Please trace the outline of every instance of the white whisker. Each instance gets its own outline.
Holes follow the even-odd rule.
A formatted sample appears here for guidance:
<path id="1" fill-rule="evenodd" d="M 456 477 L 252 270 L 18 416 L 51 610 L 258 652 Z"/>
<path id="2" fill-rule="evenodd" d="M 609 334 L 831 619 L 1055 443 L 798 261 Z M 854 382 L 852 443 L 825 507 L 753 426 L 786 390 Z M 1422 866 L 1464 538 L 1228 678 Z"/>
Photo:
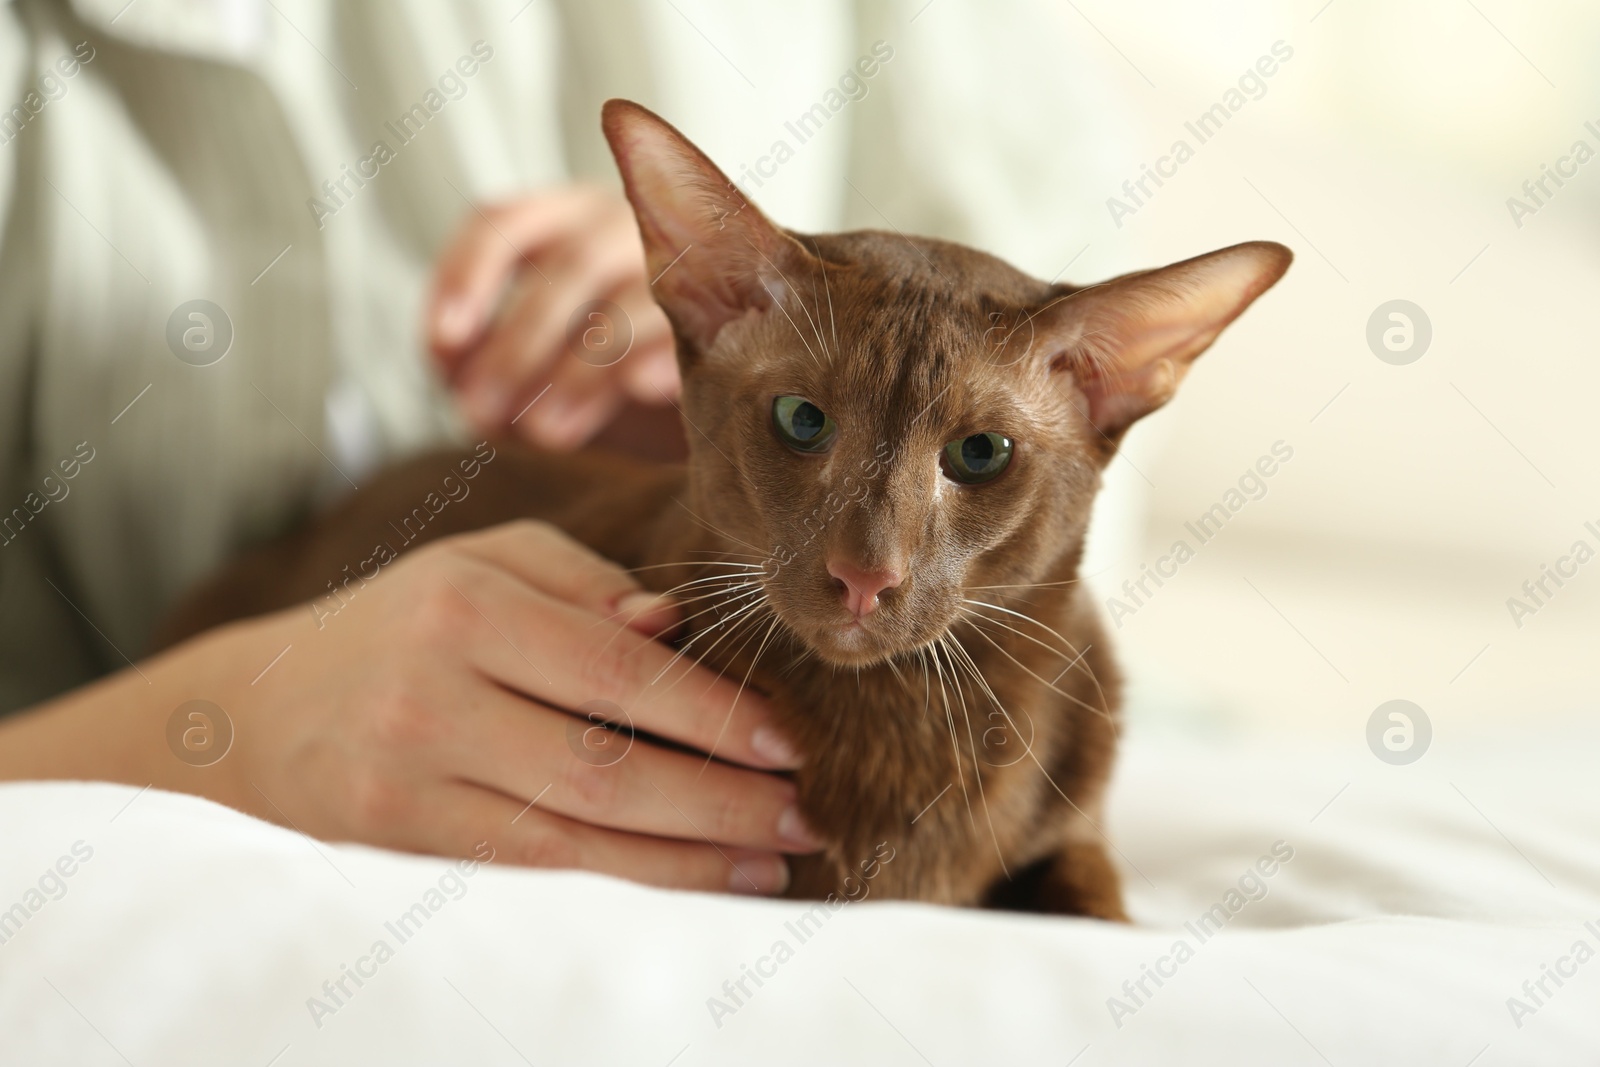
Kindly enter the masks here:
<path id="1" fill-rule="evenodd" d="M 730 723 L 739 700 L 746 688 L 779 623 L 777 615 L 773 614 L 772 619 L 752 659 L 716 738 L 708 750 L 706 759 L 699 773 L 701 776 L 715 757 L 716 750 Z M 738 651 L 742 650 L 748 644 L 747 640 Z"/>
<path id="2" fill-rule="evenodd" d="M 979 600 L 963 598 L 964 603 L 993 609 L 1032 623 L 1058 639 L 1077 657 L 1073 662 L 1079 665 L 1093 684 L 1102 703 L 1109 703 L 1098 679 L 1083 660 L 1088 651 L 1087 647 L 1080 651 L 1074 643 L 1049 626 L 1030 616 L 998 605 Z M 999 619 L 994 619 L 985 617 L 986 621 L 999 626 L 1056 654 L 1066 658 L 1064 654 Z"/>
<path id="3" fill-rule="evenodd" d="M 730 560 L 706 560 L 671 562 L 646 565 L 628 569 L 626 573 L 639 573 L 644 571 L 680 567 L 703 566 L 715 564 L 732 567 L 752 569 L 760 569 L 762 564 L 743 563 Z M 709 550 L 694 550 L 703 554 L 753 556 L 753 554 L 741 553 L 723 553 L 719 549 L 714 553 Z"/>
<path id="4" fill-rule="evenodd" d="M 782 300 L 774 299 L 774 303 L 789 321 L 814 361 L 820 367 L 821 363 L 812 347 L 789 313 Z M 787 290 L 794 293 L 799 297 L 799 292 L 792 284 L 782 270 L 767 257 L 753 242 L 747 241 L 767 265 L 777 272 L 784 283 Z M 799 302 L 803 312 L 812 326 L 814 333 L 816 332 L 816 325 L 804 303 L 802 298 Z M 821 339 L 819 334 L 818 339 L 820 345 Z"/>
<path id="5" fill-rule="evenodd" d="M 655 677 L 648 684 L 652 686 L 658 683 L 663 675 L 682 658 L 701 638 L 713 633 L 743 616 L 752 610 L 761 607 L 765 601 L 764 597 L 759 597 L 749 604 L 742 607 L 731 615 L 718 621 L 694 634 L 676 653 Z M 729 635 L 725 633 L 721 638 L 702 654 L 701 659 Z"/>
<path id="6" fill-rule="evenodd" d="M 766 559 L 771 554 L 762 554 L 759 546 L 752 544 L 721 529 L 698 515 L 678 498 L 675 496 L 671 499 L 690 516 L 692 520 L 710 532 L 734 542 L 755 550 L 756 558 Z"/>
<path id="7" fill-rule="evenodd" d="M 1040 676 L 1020 661 L 979 626 L 973 625 L 972 630 L 1000 652 L 1026 673 L 1058 695 L 1103 718 L 1117 727 L 1116 718 L 1103 707 L 1096 707 L 1065 691 Z M 991 623 L 998 621 L 971 614 L 965 617 L 972 622 L 981 621 Z"/>
<path id="8" fill-rule="evenodd" d="M 842 356 L 842 349 L 839 344 L 837 332 L 837 325 L 828 277 L 826 263 L 822 262 L 822 272 L 828 304 L 830 323 L 830 329 L 836 353 Z"/>
<path id="9" fill-rule="evenodd" d="M 1147 875 L 1122 852 L 1100 826 L 1075 802 L 1069 797 L 1034 754 L 1028 753 L 1045 778 L 1066 803 L 1073 808 L 1119 857 L 1140 875 L 1152 889 L 1157 888 Z"/>
<path id="10" fill-rule="evenodd" d="M 992 812 L 988 805 L 982 775 L 982 766 L 977 749 L 977 738 L 972 725 L 965 696 L 958 679 L 957 694 L 969 738 L 969 747 L 972 754 L 975 778 L 980 798 L 980 804 L 983 809 L 995 851 L 1003 872 L 1009 881 L 1011 877 L 993 822 Z M 948 630 L 939 639 L 951 663 L 953 675 L 960 662 L 956 654 L 959 644 Z"/>
<path id="11" fill-rule="evenodd" d="M 990 685 L 978 665 L 976 660 L 965 646 L 956 640 L 954 646 L 964 659 L 969 672 L 982 688 L 989 699 L 1016 733 L 1020 742 L 1022 733 L 1020 726 Z M 1030 716 L 1030 727 L 1027 740 L 1024 746 L 1024 754 L 1031 752 L 1036 733 Z M 998 766 L 1013 766 L 1024 757 L 1020 756 L 1006 764 L 994 764 Z"/>
<path id="12" fill-rule="evenodd" d="M 940 644 L 936 641 L 928 646 L 940 686 L 942 703 L 949 730 L 955 767 L 957 773 L 970 823 L 974 822 L 969 793 L 965 783 L 958 738 L 945 680 L 945 674 L 939 653 Z"/>
<path id="13" fill-rule="evenodd" d="M 754 574 L 736 573 L 728 575 L 712 575 L 698 581 L 724 580 L 738 589 L 736 583 L 753 584 L 755 580 Z M 627 624 L 637 619 L 646 609 L 642 608 L 634 611 L 625 624 L 614 632 L 601 648 L 602 652 L 627 628 Z M 624 612 L 619 610 L 597 621 L 594 625 L 614 620 Z M 684 583 L 658 595 L 668 596 L 695 583 Z M 692 603 L 700 597 L 692 597 L 685 599 L 677 599 L 680 604 Z M 685 564 L 668 564 L 668 566 L 682 566 Z M 698 564 L 698 566 L 706 566 L 709 564 Z"/>

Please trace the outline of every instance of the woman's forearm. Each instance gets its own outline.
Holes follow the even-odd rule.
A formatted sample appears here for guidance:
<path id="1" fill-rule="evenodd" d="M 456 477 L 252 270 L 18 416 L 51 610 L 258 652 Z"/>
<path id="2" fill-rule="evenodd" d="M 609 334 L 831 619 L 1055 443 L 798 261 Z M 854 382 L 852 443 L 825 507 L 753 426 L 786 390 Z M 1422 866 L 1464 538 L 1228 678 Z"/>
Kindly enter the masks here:
<path id="1" fill-rule="evenodd" d="M 261 803 L 242 794 L 249 788 L 237 773 L 220 743 L 237 744 L 240 739 L 231 735 L 237 722 L 223 707 L 225 693 L 247 683 L 254 650 L 272 645 L 267 629 L 282 628 L 291 620 L 274 617 L 222 628 L 0 721 L 0 780 L 74 779 L 112 781 L 197 794 L 247 810 L 256 810 Z M 202 706 L 183 707 L 199 699 L 218 707 L 218 713 Z"/>

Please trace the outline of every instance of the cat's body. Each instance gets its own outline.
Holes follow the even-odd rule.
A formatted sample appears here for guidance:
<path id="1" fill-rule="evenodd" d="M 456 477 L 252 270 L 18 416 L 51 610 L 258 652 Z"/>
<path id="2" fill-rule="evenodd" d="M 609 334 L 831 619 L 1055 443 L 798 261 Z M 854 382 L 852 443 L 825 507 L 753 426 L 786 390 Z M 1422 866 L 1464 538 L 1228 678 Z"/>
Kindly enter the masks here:
<path id="1" fill-rule="evenodd" d="M 651 588 L 693 596 L 685 652 L 766 692 L 806 762 L 795 775 L 802 812 L 828 848 L 792 862 L 791 896 L 888 897 L 1121 918 L 1123 908 L 1100 813 L 1115 746 L 1119 681 L 1095 608 L 1078 583 L 1078 563 L 1100 474 L 1129 425 L 1170 399 L 1192 360 L 1289 265 L 1287 248 L 1256 242 L 1088 288 L 1040 283 L 988 255 L 950 243 L 877 232 L 804 236 L 775 228 L 680 134 L 636 105 L 612 101 L 603 120 L 640 225 L 655 296 L 675 328 L 689 459 L 685 469 L 638 466 L 596 455 L 548 456 L 506 446 L 478 471 L 469 496 L 423 521 L 427 539 L 523 517 L 546 520 L 636 573 Z M 180 609 L 167 638 L 328 593 L 380 545 L 400 550 L 405 519 L 464 459 L 441 454 L 395 470 L 304 532 L 241 562 Z"/>
<path id="2" fill-rule="evenodd" d="M 1006 601 L 1066 636 L 1084 655 L 1079 664 L 1048 685 L 1076 656 L 1047 632 L 999 612 L 994 615 L 1028 636 L 989 628 L 1002 651 L 969 633 L 962 644 L 1016 722 L 1012 724 L 973 682 L 964 665 L 912 663 L 895 668 L 837 668 L 809 656 L 789 639 L 773 635 L 749 684 L 769 694 L 782 727 L 808 759 L 795 776 L 803 812 L 831 843 L 824 853 L 791 858 L 790 897 L 907 898 L 950 904 L 980 904 L 1113 918 L 1122 916 L 1117 879 L 1102 850 L 1099 804 L 1111 763 L 1119 681 L 1092 607 L 1080 602 L 1076 584 L 1044 586 Z M 386 559 L 445 536 L 518 519 L 545 520 L 625 567 L 636 568 L 640 582 L 657 591 L 716 573 L 717 537 L 698 525 L 687 508 L 685 471 L 599 453 L 553 456 L 503 441 L 486 448 L 430 454 L 396 467 L 306 529 L 246 556 L 186 600 L 168 621 L 161 640 L 166 644 L 229 620 L 303 602 L 329 626 Z M 705 663 L 742 680 L 768 622 L 744 627 L 706 656 Z M 704 635 L 690 656 L 722 636 L 714 615 L 696 620 Z M 1070 582 L 1074 559 L 1042 580 Z M 446 477 L 460 497 L 444 505 Z M 470 481 L 461 472 L 464 462 L 479 471 Z M 657 566 L 687 560 L 683 568 Z"/>

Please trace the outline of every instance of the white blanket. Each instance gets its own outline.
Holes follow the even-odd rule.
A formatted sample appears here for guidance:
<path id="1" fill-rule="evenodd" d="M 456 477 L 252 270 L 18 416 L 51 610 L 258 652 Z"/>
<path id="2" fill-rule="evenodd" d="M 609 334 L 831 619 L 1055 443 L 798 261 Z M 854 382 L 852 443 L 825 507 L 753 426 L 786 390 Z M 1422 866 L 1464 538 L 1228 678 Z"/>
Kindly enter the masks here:
<path id="1" fill-rule="evenodd" d="M 1600 1063 L 1600 789 L 1594 789 L 1592 738 L 1544 733 L 1468 746 L 1439 740 L 1419 764 L 1383 765 L 1360 742 L 1239 746 L 1132 735 L 1120 769 L 1107 827 L 1122 853 L 1134 926 L 863 901 L 830 913 L 803 905 L 655 891 L 599 876 L 475 866 L 316 842 L 193 798 L 104 784 L 19 784 L 0 793 L 0 1064 L 270 1065 L 396 1063 L 547 1064 L 1077 1064 L 1539 1065 Z"/>

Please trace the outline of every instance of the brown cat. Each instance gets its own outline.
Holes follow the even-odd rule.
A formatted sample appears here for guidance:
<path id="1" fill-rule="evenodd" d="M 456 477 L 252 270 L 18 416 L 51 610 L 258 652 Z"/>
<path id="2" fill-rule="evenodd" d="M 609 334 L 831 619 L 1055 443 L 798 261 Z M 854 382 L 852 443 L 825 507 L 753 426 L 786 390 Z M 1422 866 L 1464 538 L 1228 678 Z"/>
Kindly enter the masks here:
<path id="1" fill-rule="evenodd" d="M 1169 400 L 1193 359 L 1289 266 L 1288 249 L 1259 241 L 1088 287 L 1043 284 L 985 254 L 945 242 L 874 232 L 803 236 L 773 226 L 708 159 L 663 120 L 631 102 L 610 101 L 602 119 L 640 225 L 656 295 L 676 330 L 689 458 L 685 468 L 644 465 L 601 454 L 545 455 L 502 443 L 465 498 L 421 519 L 421 541 L 518 518 L 545 519 L 628 568 L 654 589 L 703 593 L 683 647 L 771 694 L 783 724 L 807 759 L 795 776 L 804 815 L 831 843 L 823 853 L 792 860 L 791 897 L 854 896 L 869 864 L 875 895 L 1122 919 L 1124 909 L 1100 814 L 1116 741 L 1120 683 L 1106 635 L 1076 574 L 1099 476 L 1130 424 Z M 165 631 L 168 642 L 227 620 L 326 595 L 356 561 L 407 548 L 401 526 L 426 494 L 472 458 L 458 451 L 403 464 L 299 534 L 247 557 L 189 599 Z M 894 849 L 893 863 L 875 863 L 882 841 Z"/>

